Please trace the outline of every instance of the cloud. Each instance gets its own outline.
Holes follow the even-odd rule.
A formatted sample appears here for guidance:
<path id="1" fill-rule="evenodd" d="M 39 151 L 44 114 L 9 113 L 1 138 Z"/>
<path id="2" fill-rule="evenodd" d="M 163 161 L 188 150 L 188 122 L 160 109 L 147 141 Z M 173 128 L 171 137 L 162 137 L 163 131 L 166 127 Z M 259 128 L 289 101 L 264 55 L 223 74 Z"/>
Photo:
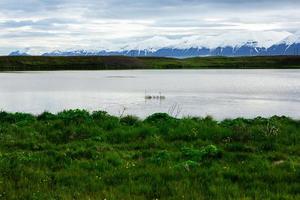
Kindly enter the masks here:
<path id="1" fill-rule="evenodd" d="M 0 54 L 5 54 L 16 48 L 39 47 L 46 49 L 56 48 L 60 49 L 69 48 L 103 48 L 103 44 L 112 49 L 117 48 L 126 42 L 152 37 L 157 35 L 175 38 L 192 35 L 215 35 L 223 32 L 235 30 L 244 31 L 260 31 L 269 30 L 299 32 L 300 18 L 299 14 L 300 1 L 296 0 L 275 1 L 270 0 L 163 0 L 73 0 L 0 0 Z"/>
<path id="2" fill-rule="evenodd" d="M 51 18 L 47 18 L 45 19 L 39 20 L 33 21 L 35 20 L 19 20 L 21 21 L 13 20 L 9 20 L 1 22 L 0 23 L 0 27 L 3 28 L 18 28 L 29 27 L 32 29 L 37 29 L 48 30 L 60 28 L 66 28 L 67 25 L 77 23 L 77 21 L 72 19 L 65 19 Z"/>

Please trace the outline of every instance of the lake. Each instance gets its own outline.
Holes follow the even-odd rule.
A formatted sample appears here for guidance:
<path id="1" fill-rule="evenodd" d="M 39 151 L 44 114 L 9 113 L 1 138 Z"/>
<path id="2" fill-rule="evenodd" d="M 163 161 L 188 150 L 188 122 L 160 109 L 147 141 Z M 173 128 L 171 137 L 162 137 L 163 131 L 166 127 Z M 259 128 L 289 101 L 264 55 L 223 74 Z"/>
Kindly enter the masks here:
<path id="1" fill-rule="evenodd" d="M 11 112 L 25 112 L 38 114 L 44 111 L 57 112 L 67 109 L 86 109 L 90 111 L 103 110 L 118 116 L 132 114 L 143 118 L 153 113 L 160 112 L 165 112 L 177 117 L 188 116 L 205 116 L 210 115 L 218 119 L 242 117 L 252 118 L 258 116 L 268 117 L 275 115 L 284 115 L 299 119 L 300 115 L 300 70 L 123 70 L 115 71 L 59 71 L 4 73 L 0 73 L 0 109 Z M 156 96 L 161 94 L 166 99 L 145 99 L 145 95 Z"/>

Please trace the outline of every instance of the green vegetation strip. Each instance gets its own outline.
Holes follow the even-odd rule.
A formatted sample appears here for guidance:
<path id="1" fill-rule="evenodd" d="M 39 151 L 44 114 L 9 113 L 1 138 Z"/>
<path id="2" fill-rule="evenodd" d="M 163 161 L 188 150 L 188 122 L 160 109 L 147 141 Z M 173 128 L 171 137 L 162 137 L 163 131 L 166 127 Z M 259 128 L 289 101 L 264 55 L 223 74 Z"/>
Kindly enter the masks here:
<path id="1" fill-rule="evenodd" d="M 286 117 L 274 117 L 267 119 L 263 118 L 226 120 L 218 122 L 209 117 L 203 118 L 189 118 L 177 119 L 165 114 L 155 114 L 143 120 L 130 116 L 120 118 L 111 116 L 104 112 L 95 112 L 91 113 L 81 110 L 69 110 L 54 115 L 46 112 L 38 116 L 21 113 L 13 113 L 0 112 L 0 199 L 138 199 L 296 199 L 300 199 L 300 122 Z"/>
<path id="2" fill-rule="evenodd" d="M 259 68 L 264 69 L 284 69 L 288 68 L 292 69 L 296 68 L 300 68 L 300 56 L 284 56 L 262 57 L 200 57 L 183 59 L 167 58 L 143 57 L 102 56 L 78 57 L 55 57 L 33 56 L 4 56 L 0 58 L 0 71 L 23 71 L 46 70 L 103 70 L 126 69 L 211 69 L 255 69 Z"/>

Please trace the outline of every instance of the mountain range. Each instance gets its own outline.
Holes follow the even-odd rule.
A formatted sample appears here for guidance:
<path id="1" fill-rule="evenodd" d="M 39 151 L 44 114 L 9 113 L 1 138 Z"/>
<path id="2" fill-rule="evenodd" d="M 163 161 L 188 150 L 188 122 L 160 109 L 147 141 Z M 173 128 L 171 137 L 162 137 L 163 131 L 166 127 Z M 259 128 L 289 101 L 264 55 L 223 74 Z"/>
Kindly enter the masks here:
<path id="1" fill-rule="evenodd" d="M 106 50 L 101 49 L 97 50 L 58 50 L 39 54 L 45 56 L 108 56 L 112 55 L 137 56 L 173 57 L 180 58 L 203 56 L 242 56 L 287 55 L 300 55 L 300 32 L 295 33 L 272 31 L 265 31 L 263 32 L 231 32 L 210 36 L 195 36 L 183 37 L 179 39 L 171 39 L 166 37 L 158 36 L 135 42 L 128 43 L 113 50 L 106 49 Z M 28 47 L 26 51 L 15 51 L 9 54 L 12 56 L 25 56 L 31 55 Z"/>

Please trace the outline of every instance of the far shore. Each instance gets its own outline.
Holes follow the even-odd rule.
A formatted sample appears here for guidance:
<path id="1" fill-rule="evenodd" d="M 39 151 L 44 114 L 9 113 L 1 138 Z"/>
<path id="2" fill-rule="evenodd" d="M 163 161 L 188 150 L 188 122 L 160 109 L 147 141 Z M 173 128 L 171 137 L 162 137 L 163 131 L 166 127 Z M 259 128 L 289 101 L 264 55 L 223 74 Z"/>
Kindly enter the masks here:
<path id="1" fill-rule="evenodd" d="M 88 56 L 66 57 L 56 57 L 34 56 L 0 56 L 0 71 L 44 71 L 67 70 L 118 70 L 141 69 L 300 69 L 300 56 L 267 56 L 245 57 L 196 57 L 183 59 L 159 57 L 136 57 L 114 56 Z"/>

